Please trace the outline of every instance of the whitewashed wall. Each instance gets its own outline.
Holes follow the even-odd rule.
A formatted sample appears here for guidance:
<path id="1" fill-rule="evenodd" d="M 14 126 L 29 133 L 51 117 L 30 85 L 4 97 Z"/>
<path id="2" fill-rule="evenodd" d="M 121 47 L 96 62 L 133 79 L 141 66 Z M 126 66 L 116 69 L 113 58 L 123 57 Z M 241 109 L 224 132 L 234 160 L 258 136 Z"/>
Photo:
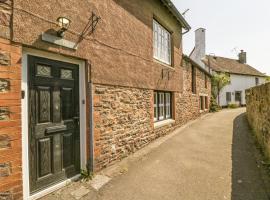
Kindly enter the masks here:
<path id="1" fill-rule="evenodd" d="M 246 104 L 245 95 L 245 90 L 256 86 L 255 78 L 256 78 L 255 76 L 251 76 L 241 75 L 231 74 L 231 84 L 224 87 L 221 92 L 220 95 L 220 106 L 227 106 L 228 104 L 226 98 L 226 92 L 231 92 L 231 102 L 229 103 L 235 103 L 237 104 L 239 102 L 235 102 L 235 92 L 238 91 L 242 91 L 242 97 L 241 95 L 242 100 L 241 104 L 244 105 Z M 262 77 L 258 77 L 259 79 L 259 84 L 264 84 L 266 80 Z"/>

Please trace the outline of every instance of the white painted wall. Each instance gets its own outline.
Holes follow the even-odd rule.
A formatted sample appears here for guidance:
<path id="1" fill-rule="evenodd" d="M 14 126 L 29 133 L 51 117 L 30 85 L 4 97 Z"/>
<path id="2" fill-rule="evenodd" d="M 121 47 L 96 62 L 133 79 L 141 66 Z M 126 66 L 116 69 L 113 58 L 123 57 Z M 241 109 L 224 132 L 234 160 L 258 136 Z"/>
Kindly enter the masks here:
<path id="1" fill-rule="evenodd" d="M 244 105 L 246 104 L 245 95 L 245 90 L 256 86 L 255 78 L 257 78 L 254 76 L 242 75 L 230 74 L 231 84 L 224 87 L 221 92 L 220 95 L 220 106 L 227 106 L 228 104 L 227 100 L 226 99 L 226 92 L 231 92 L 231 102 L 228 103 L 232 103 L 235 104 L 240 103 L 235 101 L 235 92 L 238 91 L 242 91 L 242 95 L 241 96 L 242 100 L 241 104 Z M 266 79 L 262 77 L 258 77 L 259 79 L 259 84 L 264 84 L 266 81 Z"/>

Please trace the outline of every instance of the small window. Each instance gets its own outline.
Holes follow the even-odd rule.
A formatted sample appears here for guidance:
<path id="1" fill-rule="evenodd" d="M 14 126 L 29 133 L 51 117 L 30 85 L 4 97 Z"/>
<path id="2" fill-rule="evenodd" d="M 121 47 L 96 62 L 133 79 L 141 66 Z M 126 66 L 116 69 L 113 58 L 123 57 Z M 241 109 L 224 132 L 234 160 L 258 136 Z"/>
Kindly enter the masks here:
<path id="1" fill-rule="evenodd" d="M 260 84 L 259 82 L 259 78 L 257 77 L 256 76 L 255 81 L 256 86 Z"/>
<path id="2" fill-rule="evenodd" d="M 154 58 L 169 65 L 171 65 L 171 35 L 169 31 L 168 31 L 161 25 L 155 20 L 153 22 L 153 34 Z"/>
<path id="3" fill-rule="evenodd" d="M 226 92 L 226 99 L 227 103 L 230 103 L 231 101 L 231 92 Z"/>
<path id="4" fill-rule="evenodd" d="M 192 93 L 195 94 L 196 94 L 196 70 L 194 66 L 192 66 L 192 73 L 191 71 L 192 75 L 191 73 L 192 78 L 191 83 L 192 89 Z"/>
<path id="5" fill-rule="evenodd" d="M 204 107 L 205 105 L 204 100 L 204 96 L 200 96 L 200 110 L 202 111 L 206 108 Z"/>
<path id="6" fill-rule="evenodd" d="M 51 67 L 49 66 L 41 65 L 37 65 L 36 68 L 36 75 L 38 76 L 51 77 Z"/>
<path id="7" fill-rule="evenodd" d="M 154 92 L 154 120 L 155 122 L 164 120 L 173 118 L 172 117 L 172 94 L 169 92 L 165 92 L 158 91 Z"/>
<path id="8" fill-rule="evenodd" d="M 207 109 L 208 111 L 209 107 L 208 96 L 205 96 L 205 109 Z"/>
<path id="9" fill-rule="evenodd" d="M 73 71 L 68 69 L 61 69 L 61 78 L 64 79 L 72 79 L 73 77 Z"/>

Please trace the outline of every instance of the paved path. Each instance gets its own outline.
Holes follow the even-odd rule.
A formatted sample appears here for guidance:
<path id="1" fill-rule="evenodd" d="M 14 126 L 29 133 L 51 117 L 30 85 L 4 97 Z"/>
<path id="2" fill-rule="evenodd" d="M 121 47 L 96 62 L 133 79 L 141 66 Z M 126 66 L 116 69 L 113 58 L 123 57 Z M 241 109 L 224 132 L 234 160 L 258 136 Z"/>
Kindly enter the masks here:
<path id="1" fill-rule="evenodd" d="M 247 123 L 244 113 L 246 109 L 237 109 L 233 110 L 227 110 L 214 114 L 210 114 L 177 133 L 148 154 L 131 164 L 124 174 L 114 178 L 97 192 L 92 190 L 85 196 L 81 199 L 98 200 L 220 200 L 224 199 L 237 200 L 269 200 L 269 192 L 268 177 L 264 175 L 266 172 L 260 164 L 260 156 L 254 145 Z M 72 199 L 67 190 L 51 195 L 43 199 Z M 69 186 L 70 189 L 75 186 Z"/>

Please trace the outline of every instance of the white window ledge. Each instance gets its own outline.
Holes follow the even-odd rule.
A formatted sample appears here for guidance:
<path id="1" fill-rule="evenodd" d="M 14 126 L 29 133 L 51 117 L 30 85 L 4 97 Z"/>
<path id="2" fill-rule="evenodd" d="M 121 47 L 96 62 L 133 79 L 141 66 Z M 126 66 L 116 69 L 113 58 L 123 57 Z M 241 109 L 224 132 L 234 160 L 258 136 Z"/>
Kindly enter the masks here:
<path id="1" fill-rule="evenodd" d="M 159 121 L 161 122 L 156 122 L 154 123 L 154 127 L 155 129 L 160 128 L 164 126 L 169 125 L 175 123 L 175 120 L 171 119 L 167 119 L 169 120 Z"/>

